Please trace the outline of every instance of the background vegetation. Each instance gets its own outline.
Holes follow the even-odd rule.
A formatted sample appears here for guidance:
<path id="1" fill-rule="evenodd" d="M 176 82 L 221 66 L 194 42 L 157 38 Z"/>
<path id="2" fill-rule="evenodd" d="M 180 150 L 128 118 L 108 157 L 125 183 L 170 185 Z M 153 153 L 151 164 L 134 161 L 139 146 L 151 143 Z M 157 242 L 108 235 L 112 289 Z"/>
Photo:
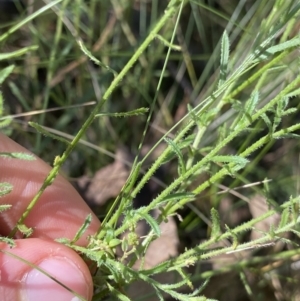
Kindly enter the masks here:
<path id="1" fill-rule="evenodd" d="M 95 275 L 95 300 L 206 300 L 203 296 L 219 300 L 299 300 L 299 234 L 298 230 L 299 194 L 299 149 L 297 132 L 299 128 L 299 5 L 296 1 L 266 0 L 230 1 L 225 0 L 165 1 L 152 0 L 58 1 L 3 2 L 0 11 L 1 78 L 4 107 L 0 121 L 3 131 L 44 159 L 67 176 L 103 221 L 103 227 L 87 249 L 79 249 L 73 242 L 62 241 L 98 263 L 99 273 Z M 67 147 L 62 138 L 72 141 L 69 154 L 60 157 Z M 154 250 L 165 243 L 167 248 L 158 251 Z M 153 251 L 151 244 L 158 243 Z M 168 257 L 159 257 L 164 252 Z"/>

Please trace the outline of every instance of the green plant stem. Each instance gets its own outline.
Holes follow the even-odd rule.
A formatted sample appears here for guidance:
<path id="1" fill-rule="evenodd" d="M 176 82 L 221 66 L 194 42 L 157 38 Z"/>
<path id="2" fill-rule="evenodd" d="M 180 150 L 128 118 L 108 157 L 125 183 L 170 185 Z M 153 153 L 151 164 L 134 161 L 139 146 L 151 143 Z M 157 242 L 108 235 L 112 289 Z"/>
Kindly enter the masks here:
<path id="1" fill-rule="evenodd" d="M 269 134 L 263 137 L 256 142 L 239 155 L 241 157 L 247 158 L 245 157 L 247 157 L 256 150 L 271 141 L 269 140 L 278 138 L 282 135 L 287 133 L 291 133 L 296 131 L 300 129 L 300 124 L 296 124 L 288 128 L 280 130 L 281 131 L 275 132 L 271 138 Z M 216 182 L 225 176 L 228 175 L 230 168 L 234 167 L 234 164 L 229 164 L 229 170 L 226 166 L 212 176 L 209 180 L 206 181 L 191 192 L 196 195 L 200 194 L 204 189 L 208 188 L 211 184 Z M 174 212 L 191 200 L 187 199 L 183 199 L 173 206 L 172 210 L 170 210 L 170 213 Z"/>
<path id="2" fill-rule="evenodd" d="M 292 49 L 290 49 L 283 52 L 273 59 L 271 61 L 261 68 L 260 68 L 258 72 L 257 72 L 248 79 L 245 81 L 233 91 L 228 95 L 227 95 L 225 99 L 228 100 L 232 99 L 233 98 L 239 93 L 252 83 L 257 79 L 263 75 L 263 73 L 267 72 L 271 67 L 278 63 L 292 51 L 294 50 Z"/>
<path id="3" fill-rule="evenodd" d="M 238 226 L 230 231 L 228 231 L 217 237 L 213 237 L 193 248 L 185 252 L 178 257 L 167 261 L 153 268 L 143 272 L 150 275 L 155 274 L 163 268 L 164 270 L 169 272 L 175 270 L 179 267 L 186 267 L 190 265 L 194 265 L 196 261 L 208 259 L 219 255 L 228 254 L 235 252 L 239 252 L 262 247 L 281 239 L 280 234 L 290 230 L 298 223 L 298 220 L 290 222 L 283 227 L 274 231 L 275 232 L 271 235 L 267 233 L 263 236 L 254 240 L 236 246 L 232 246 L 216 249 L 208 249 L 209 246 L 228 238 L 232 237 L 232 233 L 236 235 L 252 229 L 255 224 L 277 213 L 273 208 L 264 214 L 250 221 Z M 278 207 L 282 210 L 295 204 L 295 201 L 299 202 L 298 198 L 289 201 Z"/>
<path id="4" fill-rule="evenodd" d="M 46 188 L 52 184 L 58 173 L 61 167 L 75 147 L 89 126 L 90 126 L 94 119 L 96 114 L 100 111 L 101 108 L 109 98 L 112 93 L 118 85 L 129 70 L 134 64 L 152 41 L 170 17 L 174 15 L 178 9 L 181 1 L 176 0 L 172 0 L 166 9 L 164 14 L 151 31 L 147 37 L 121 71 L 114 79 L 101 100 L 95 107 L 89 116 L 86 120 L 83 125 L 60 158 L 57 159 L 55 164 L 52 169 L 47 176 L 43 183 L 41 187 L 26 209 L 9 235 L 9 237 L 13 237 L 18 230 L 18 226 L 23 224 L 26 218 L 29 214 L 32 209 L 36 204 Z"/>
<path id="5" fill-rule="evenodd" d="M 196 276 L 192 277 L 192 280 L 195 281 L 203 279 L 208 279 L 214 276 L 238 270 L 249 268 L 255 266 L 272 262 L 279 262 L 282 264 L 286 263 L 286 260 L 290 259 L 293 260 L 293 257 L 296 257 L 295 260 L 299 260 L 300 249 L 298 248 L 294 250 L 283 251 L 279 253 L 281 254 L 276 254 L 260 256 L 253 257 L 248 259 L 240 260 L 236 263 L 225 266 L 215 270 L 212 270 L 197 274 Z M 275 267 L 278 267 L 277 263 Z"/>
<path id="6" fill-rule="evenodd" d="M 143 210 L 144 214 L 150 211 L 155 208 L 173 191 L 190 177 L 198 171 L 201 167 L 210 162 L 215 155 L 226 145 L 232 140 L 240 133 L 244 130 L 253 122 L 259 118 L 262 114 L 266 112 L 271 108 L 286 95 L 294 89 L 300 84 L 300 76 L 299 76 L 293 81 L 266 105 L 255 113 L 252 117 L 252 121 L 247 120 L 242 124 L 234 131 L 230 134 L 220 143 L 208 154 L 203 159 L 193 166 L 185 173 L 172 182 L 166 189 Z M 194 192 L 197 194 L 204 190 L 207 187 L 214 181 L 228 174 L 228 169 L 222 169 L 211 178 L 210 181 L 207 181 L 198 187 Z M 174 205 L 170 203 L 165 207 L 165 212 L 171 213 L 182 207 L 186 202 L 190 201 L 190 199 L 184 199 Z M 262 145 L 263 145 L 263 140 L 261 139 L 241 154 L 244 156 L 248 155 Z M 123 225 L 116 231 L 116 235 L 122 234 L 129 225 Z M 299 127 L 299 124 L 289 128 L 289 130 L 293 131 Z M 282 135 L 288 129 L 283 129 L 285 130 L 279 131 Z M 268 135 L 264 139 L 271 139 Z M 136 221 L 140 218 L 136 217 Z"/>
<path id="7" fill-rule="evenodd" d="M 257 57 L 260 53 L 261 49 L 265 49 L 271 42 L 274 34 L 261 44 L 257 50 L 250 54 L 225 83 L 221 86 L 202 102 L 193 109 L 193 113 L 194 111 L 198 116 L 206 109 L 224 92 L 225 92 L 228 86 L 235 82 L 235 80 L 255 66 L 260 62 L 257 59 Z M 172 151 L 172 148 L 168 146 L 161 155 L 154 163 L 151 167 L 145 174 L 136 187 L 132 193 L 133 199 L 141 189 L 159 167 L 162 163 L 167 155 Z M 165 134 L 151 149 L 148 153 L 148 155 L 144 156 L 143 160 L 144 162 L 149 155 L 163 140 L 168 134 L 175 130 L 178 126 L 189 118 L 191 117 L 188 114 L 184 117 Z M 174 140 L 175 143 L 181 140 L 184 136 L 195 124 L 194 120 L 188 120 L 186 125 L 180 131 L 177 135 Z"/>
<path id="8" fill-rule="evenodd" d="M 229 169 L 224 167 L 209 179 L 192 191 L 196 195 L 198 194 L 208 187 L 228 174 Z M 274 210 L 272 210 L 263 215 L 254 220 L 252 220 L 242 225 L 235 228 L 234 231 L 237 231 L 236 234 L 252 227 L 256 223 L 265 219 L 271 216 L 277 212 Z M 270 136 L 266 135 L 259 140 L 246 150 L 238 156 L 246 157 L 259 148 L 270 141 Z M 164 214 L 168 215 L 168 216 L 175 212 L 186 204 L 192 200 L 190 199 L 182 199 L 169 209 L 167 207 L 164 211 Z M 300 129 L 300 124 L 296 124 L 286 129 L 283 129 L 273 134 L 273 139 L 279 138 L 282 134 L 290 133 L 296 131 Z M 152 238 L 151 233 L 145 240 L 142 244 L 147 244 Z M 148 212 L 153 209 L 150 205 L 143 211 Z M 289 202 L 282 205 L 282 209 L 286 208 L 290 204 Z M 163 219 L 162 215 L 160 215 L 157 220 L 159 224 Z M 229 237 L 223 237 L 224 239 Z"/>
<path id="9" fill-rule="evenodd" d="M 202 166 L 209 162 L 213 156 L 214 156 L 227 144 L 234 138 L 242 131 L 250 125 L 250 121 L 246 121 L 243 125 L 239 126 L 235 131 L 230 134 L 218 145 L 202 160 L 193 166 L 187 173 L 183 175 L 173 182 L 174 186 L 170 192 L 178 186 L 180 182 L 184 181 L 194 173 Z M 252 123 L 272 107 L 287 94 L 295 88 L 300 82 L 300 76 L 299 76 L 291 83 L 280 93 L 264 107 L 262 109 L 258 110 L 256 114 L 254 114 L 252 118 Z M 240 156 L 247 156 L 261 145 L 262 145 L 266 142 L 262 139 L 258 141 L 241 154 Z M 161 201 L 166 196 L 162 193 L 157 199 L 153 201 L 153 203 Z M 299 125 L 294 126 L 290 127 L 290 131 L 295 131 Z M 197 194 L 205 188 L 194 191 L 193 192 Z M 287 129 L 277 132 L 282 135 Z M 266 135 L 265 139 L 269 139 L 270 137 Z M 275 134 L 272 136 L 275 138 Z"/>
<path id="10" fill-rule="evenodd" d="M 126 192 L 125 195 L 123 191 L 128 190 L 128 186 L 133 180 L 135 185 L 136 178 L 133 178 L 134 173 L 136 168 L 140 169 L 142 162 L 138 163 L 137 161 L 146 135 L 155 106 L 160 88 L 167 65 L 171 51 L 171 47 L 169 47 L 159 80 L 154 98 L 152 102 L 148 116 L 146 121 L 146 125 L 143 132 L 141 140 L 139 144 L 137 154 L 133 163 L 132 167 L 132 171 L 118 196 L 111 207 L 102 224 L 104 226 L 107 221 L 111 215 L 114 209 L 119 202 L 122 196 L 124 197 L 122 202 L 119 207 L 115 212 L 108 222 L 108 226 L 115 224 L 122 212 L 129 202 L 126 198 Z M 173 32 L 173 34 L 171 38 L 170 45 L 172 45 L 176 35 L 176 30 L 178 26 L 184 2 L 182 2 L 179 11 L 175 26 Z M 101 228 L 96 235 L 98 238 L 103 237 L 104 233 L 100 234 Z"/>

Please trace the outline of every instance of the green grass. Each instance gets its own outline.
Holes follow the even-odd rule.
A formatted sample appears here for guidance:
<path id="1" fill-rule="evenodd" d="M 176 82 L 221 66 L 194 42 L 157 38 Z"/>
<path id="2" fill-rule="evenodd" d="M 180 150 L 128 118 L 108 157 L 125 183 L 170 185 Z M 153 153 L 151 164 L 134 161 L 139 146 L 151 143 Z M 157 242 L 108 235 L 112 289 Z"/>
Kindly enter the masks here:
<path id="1" fill-rule="evenodd" d="M 291 265 L 299 251 L 298 241 L 299 173 L 298 139 L 299 93 L 299 3 L 292 1 L 188 1 L 172 0 L 167 3 L 160 1 L 77 1 L 53 1 L 33 9 L 28 8 L 0 28 L 2 91 L 5 99 L 1 122 L 3 129 L 16 140 L 31 145 L 34 152 L 50 163 L 58 156 L 46 181 L 29 208 L 33 207 L 42 193 L 61 168 L 70 179 L 85 174 L 92 176 L 97 170 L 110 163 L 120 146 L 126 146 L 133 157 L 130 176 L 116 199 L 110 200 L 104 208 L 96 208 L 103 225 L 87 248 L 80 248 L 68 241 L 63 242 L 98 263 L 100 277 L 95 276 L 95 300 L 127 300 L 126 289 L 139 280 L 149 283 L 156 300 L 166 300 L 166 295 L 179 300 L 204 300 L 197 295 L 224 300 L 275 300 L 280 292 L 283 296 L 281 300 L 296 300 L 299 294 L 297 285 L 290 281 L 294 274 Z M 161 235 L 159 224 L 170 217 L 175 218 L 181 240 L 180 255 L 148 269 L 132 269 L 138 258 L 143 258 L 149 245 Z M 135 208 L 132 203 L 161 169 L 159 195 L 150 195 L 152 201 L 141 208 Z M 264 230 L 260 237 L 251 236 L 259 223 L 271 216 L 278 216 L 280 222 Z M 147 221 L 151 230 L 142 240 L 134 234 L 139 220 Z M 259 196 L 264 198 L 265 210 L 256 215 L 249 211 L 249 205 Z M 230 283 L 226 289 L 222 285 L 230 274 L 237 278 L 238 287 L 229 298 Z M 230 264 L 217 264 L 219 255 L 234 256 Z M 168 272 L 167 285 L 155 280 L 157 275 Z M 279 292 L 272 279 L 273 273 L 281 287 L 289 285 L 288 290 Z M 213 265 L 207 272 L 200 269 L 206 261 Z M 158 218 L 152 218 L 151 210 L 158 210 Z M 27 222 L 25 214 L 19 223 Z M 283 266 L 290 271 L 283 274 Z"/>

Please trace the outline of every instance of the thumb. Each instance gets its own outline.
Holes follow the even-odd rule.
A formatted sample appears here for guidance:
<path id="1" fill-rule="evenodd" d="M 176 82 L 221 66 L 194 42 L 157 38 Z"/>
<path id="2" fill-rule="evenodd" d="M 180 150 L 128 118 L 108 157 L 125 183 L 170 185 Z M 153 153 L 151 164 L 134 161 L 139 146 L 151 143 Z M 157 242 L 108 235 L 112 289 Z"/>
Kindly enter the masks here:
<path id="1" fill-rule="evenodd" d="M 61 244 L 51 241 L 33 238 L 22 240 L 16 240 L 16 246 L 12 248 L 5 243 L 0 242 L 0 293 L 2 301 L 9 301 L 13 300 L 20 301 L 35 301 L 39 300 L 46 301 L 68 301 L 91 300 L 92 296 L 92 281 L 90 273 L 87 266 L 77 253 Z"/>

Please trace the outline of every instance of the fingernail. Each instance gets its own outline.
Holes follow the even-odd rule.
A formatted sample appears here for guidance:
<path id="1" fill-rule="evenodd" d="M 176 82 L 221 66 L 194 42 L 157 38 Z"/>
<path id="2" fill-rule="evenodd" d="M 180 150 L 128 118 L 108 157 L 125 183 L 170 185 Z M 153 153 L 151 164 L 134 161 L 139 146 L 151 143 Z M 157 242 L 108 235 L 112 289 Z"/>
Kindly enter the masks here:
<path id="1" fill-rule="evenodd" d="M 60 257 L 52 257 L 44 260 L 37 265 L 40 270 L 36 269 L 31 270 L 28 274 L 26 274 L 23 280 L 24 285 L 22 289 L 22 300 L 31 301 L 35 301 L 39 300 L 46 301 L 77 301 L 84 300 L 77 297 L 74 293 L 74 291 L 84 298 L 87 298 L 88 292 L 88 286 L 85 277 L 79 268 L 72 262 L 69 259 Z M 42 271 L 46 272 L 49 275 L 45 275 Z M 61 282 L 65 287 L 58 283 Z"/>

